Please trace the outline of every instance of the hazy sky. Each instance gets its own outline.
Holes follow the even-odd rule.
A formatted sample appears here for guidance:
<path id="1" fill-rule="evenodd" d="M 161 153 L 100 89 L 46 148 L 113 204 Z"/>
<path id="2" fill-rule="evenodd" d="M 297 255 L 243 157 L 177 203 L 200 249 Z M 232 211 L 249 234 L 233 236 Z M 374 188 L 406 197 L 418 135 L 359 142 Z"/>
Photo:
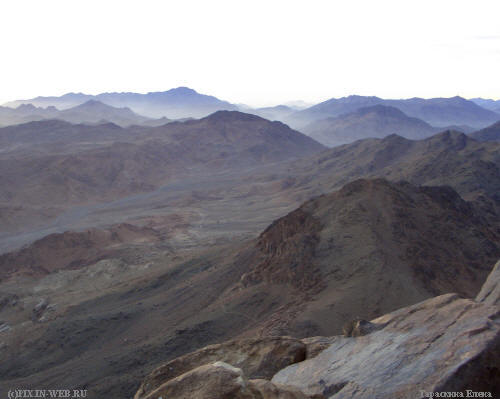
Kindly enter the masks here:
<path id="1" fill-rule="evenodd" d="M 214 95 L 222 99 L 254 105 L 268 105 L 298 99 L 314 102 L 350 94 L 375 95 L 388 98 L 450 96 L 500 98 L 500 0 L 435 0 L 301 1 L 285 0 L 220 1 L 88 0 L 0 0 L 1 23 L 0 102 L 43 95 L 60 95 L 70 91 L 94 94 L 106 91 L 161 91 L 180 86 L 188 86 L 202 93 Z"/>

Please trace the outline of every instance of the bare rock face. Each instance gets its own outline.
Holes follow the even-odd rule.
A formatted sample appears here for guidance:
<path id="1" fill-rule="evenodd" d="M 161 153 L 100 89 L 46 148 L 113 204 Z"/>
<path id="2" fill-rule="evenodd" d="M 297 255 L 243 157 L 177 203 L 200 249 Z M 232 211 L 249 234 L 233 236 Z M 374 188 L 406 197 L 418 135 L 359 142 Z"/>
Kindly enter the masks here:
<path id="1" fill-rule="evenodd" d="M 146 377 L 135 395 L 135 399 L 144 398 L 164 383 L 205 364 L 221 361 L 241 369 L 250 378 L 269 379 L 279 370 L 291 364 L 302 361 L 306 358 L 306 345 L 299 340 L 289 337 L 266 337 L 268 338 L 234 340 L 219 344 L 211 345 L 173 360 L 159 367 Z"/>
<path id="2" fill-rule="evenodd" d="M 240 369 L 223 362 L 215 362 L 215 363 L 203 365 L 185 373 L 166 382 L 145 396 L 139 398 L 144 399 L 173 398 L 180 399 L 306 399 L 310 398 L 297 389 L 275 384 L 265 380 L 248 380 Z"/>
<path id="3" fill-rule="evenodd" d="M 313 337 L 304 338 L 301 340 L 306 346 L 306 358 L 309 359 L 314 357 L 327 348 L 339 337 L 335 336 L 329 337 L 318 336 Z"/>
<path id="4" fill-rule="evenodd" d="M 462 298 L 455 294 L 445 294 L 372 320 L 372 324 L 384 327 L 362 336 L 337 337 L 329 347 L 314 358 L 290 366 L 280 371 L 272 378 L 271 382 L 295 386 L 310 395 L 321 394 L 331 399 L 349 398 L 364 399 L 388 398 L 397 399 L 420 397 L 422 390 L 428 392 L 464 392 L 468 390 L 491 393 L 492 397 L 498 397 L 500 382 L 500 307 L 487 304 L 494 296 L 484 294 L 484 303 Z M 493 286 L 499 282 L 497 265 L 486 285 Z"/>
<path id="5" fill-rule="evenodd" d="M 482 302 L 486 304 L 500 306 L 500 261 L 496 263 L 496 264 L 480 291 L 476 298 L 477 302 Z"/>
<path id="6" fill-rule="evenodd" d="M 343 333 L 345 337 L 357 337 L 366 335 L 374 331 L 383 327 L 383 325 L 377 324 L 372 323 L 366 320 L 360 319 L 355 319 L 350 322 L 346 323 L 343 328 Z"/>

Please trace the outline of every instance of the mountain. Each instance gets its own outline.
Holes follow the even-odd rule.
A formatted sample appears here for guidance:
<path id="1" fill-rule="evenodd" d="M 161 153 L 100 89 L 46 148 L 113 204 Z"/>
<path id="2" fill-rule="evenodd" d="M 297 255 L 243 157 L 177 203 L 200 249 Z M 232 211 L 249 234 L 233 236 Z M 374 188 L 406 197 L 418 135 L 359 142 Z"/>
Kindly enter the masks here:
<path id="1" fill-rule="evenodd" d="M 82 104 L 59 112 L 57 118 L 73 123 L 82 123 L 93 124 L 110 122 L 122 126 L 138 125 L 150 121 L 150 119 L 139 115 L 135 113 L 128 108 L 118 108 L 107 105 L 95 100 L 90 100 Z"/>
<path id="2" fill-rule="evenodd" d="M 445 187 L 423 187 L 376 179 L 354 181 L 340 190 L 311 200 L 272 223 L 255 238 L 234 241 L 188 252 L 169 252 L 169 240 L 155 246 L 131 247 L 125 257 L 103 259 L 92 265 L 60 268 L 63 262 L 80 258 L 79 252 L 89 243 L 88 253 L 92 256 L 95 244 L 101 245 L 101 233 L 67 234 L 49 237 L 17 254 L 6 255 L 6 264 L 25 266 L 40 253 L 47 260 L 52 245 L 59 256 L 55 273 L 42 272 L 42 278 L 15 275 L 0 285 L 1 320 L 6 331 L 2 333 L 2 356 L 6 361 L 0 363 L 0 392 L 16 383 L 41 388 L 64 382 L 68 388 L 86 387 L 96 397 L 132 397 L 144 376 L 161 364 L 204 346 L 235 338 L 263 338 L 263 343 L 253 342 L 254 358 L 266 352 L 266 344 L 276 348 L 272 356 L 286 363 L 295 353 L 304 355 L 304 346 L 292 338 L 282 343 L 264 338 L 278 335 L 291 335 L 297 338 L 340 333 L 344 324 L 355 318 L 369 319 L 450 290 L 467 296 L 476 295 L 500 252 L 498 220 L 491 222 L 484 211 L 461 199 L 452 189 Z M 107 245 L 122 242 L 106 232 L 102 244 Z"/>
<path id="3" fill-rule="evenodd" d="M 32 105 L 38 107 L 46 107 L 53 106 L 60 110 L 69 108 L 74 107 L 92 99 L 94 96 L 81 93 L 68 93 L 58 97 L 56 96 L 44 97 L 40 96 L 32 99 L 22 100 L 17 100 L 9 102 L 3 105 L 7 107 L 15 108 L 21 105 Z"/>
<path id="4" fill-rule="evenodd" d="M 171 123 L 157 127 L 134 127 L 124 129 L 112 124 L 107 124 L 93 127 L 69 124 L 58 121 L 42 121 L 0 129 L 0 142 L 9 146 L 13 153 L 5 152 L 0 155 L 1 183 L 5 188 L 0 195 L 0 204 L 44 205 L 85 203 L 91 201 L 116 198 L 134 193 L 150 191 L 172 180 L 180 180 L 187 176 L 202 176 L 218 171 L 231 172 L 306 156 L 325 149 L 319 143 L 279 122 L 271 122 L 259 117 L 234 111 L 219 111 L 203 119 Z M 100 104 L 91 103 L 84 107 L 101 108 Z M 24 147 L 25 156 L 19 156 Z"/>
<path id="5" fill-rule="evenodd" d="M 53 119 L 57 119 L 69 122 L 75 124 L 96 124 L 113 123 L 121 126 L 140 125 L 158 126 L 170 122 L 168 118 L 153 119 L 142 116 L 135 113 L 128 108 L 118 108 L 107 105 L 95 100 L 89 100 L 84 103 L 71 108 L 60 111 L 53 106 L 45 108 L 40 108 L 30 104 L 21 104 L 16 108 L 0 107 L 0 124 L 7 125 L 21 124 L 26 122 Z"/>
<path id="6" fill-rule="evenodd" d="M 462 200 L 456 192 L 448 187 L 417 187 L 407 183 L 392 183 L 382 179 L 353 181 L 340 190 L 308 201 L 299 208 L 271 224 L 257 239 L 254 247 L 240 256 L 248 262 L 249 271 L 241 277 L 241 286 L 253 290 L 260 285 L 287 285 L 310 297 L 311 302 L 290 320 L 288 312 L 266 326 L 266 331 L 276 333 L 286 325 L 283 333 L 304 334 L 307 329 L 319 334 L 338 329 L 345 321 L 346 314 L 364 318 L 371 318 L 402 306 L 417 302 L 435 295 L 452 291 L 468 296 L 475 296 L 489 272 L 489 267 L 500 255 L 500 226 L 498 216 L 491 225 L 485 212 Z"/>
<path id="7" fill-rule="evenodd" d="M 122 139 L 127 135 L 127 131 L 119 126 L 111 123 L 90 125 L 82 124 L 74 124 L 58 119 L 49 119 L 8 126 L 0 128 L 0 145 L 4 154 L 13 151 L 22 151 L 29 156 L 35 156 L 37 152 L 45 150 L 48 152 L 61 152 L 61 146 L 68 146 L 78 143 L 86 143 L 85 147 L 99 146 L 104 142 L 110 142 Z"/>
<path id="8" fill-rule="evenodd" d="M 353 112 L 360 108 L 364 108 L 380 104 L 382 104 L 384 100 L 378 97 L 368 97 L 353 95 L 352 96 L 344 97 L 339 99 L 333 98 L 310 107 L 296 112 L 288 117 L 286 121 L 292 126 L 297 128 L 301 128 L 308 124 L 319 120 L 336 117 L 345 114 Z"/>
<path id="9" fill-rule="evenodd" d="M 55 107 L 51 106 L 46 108 L 42 108 L 36 107 L 30 104 L 21 104 L 16 108 L 0 107 L 0 126 L 4 126 L 17 124 L 29 122 L 39 120 L 50 119 L 54 118 L 58 115 L 59 111 Z"/>
<path id="10" fill-rule="evenodd" d="M 190 117 L 199 118 L 220 110 L 237 110 L 237 106 L 210 96 L 197 93 L 196 91 L 186 87 L 179 87 L 163 92 L 150 92 L 146 94 L 132 93 L 103 93 L 96 95 L 89 95 L 78 93 L 69 93 L 60 97 L 39 97 L 32 99 L 15 101 L 5 104 L 10 107 L 15 107 L 21 104 L 32 104 L 36 106 L 45 106 L 53 105 L 61 109 L 65 109 L 77 106 L 91 100 L 95 100 L 114 107 L 127 107 L 137 113 L 153 118 L 158 118 L 167 117 L 170 119 L 177 119 Z"/>
<path id="11" fill-rule="evenodd" d="M 469 136 L 476 140 L 481 141 L 500 141 L 500 121 L 490 126 L 475 132 L 471 133 Z"/>
<path id="12" fill-rule="evenodd" d="M 441 127 L 453 125 L 467 125 L 478 128 L 482 128 L 498 120 L 498 115 L 492 111 L 484 109 L 473 102 L 460 97 L 446 98 L 435 98 L 429 99 L 415 98 L 400 100 L 387 100 L 376 97 L 350 96 L 337 99 L 333 98 L 291 115 L 286 121 L 294 128 L 301 128 L 308 124 L 318 120 L 353 112 L 361 108 L 380 104 L 397 108 L 409 116 L 421 119 L 434 126 Z"/>
<path id="13" fill-rule="evenodd" d="M 336 147 L 307 159 L 295 162 L 283 179 L 289 193 L 304 199 L 313 194 L 318 194 L 337 189 L 351 180 L 362 177 L 383 177 L 394 181 L 405 180 L 418 185 L 450 185 L 462 196 L 467 199 L 477 199 L 485 195 L 500 205 L 500 144 L 492 142 L 488 143 L 481 143 L 459 132 L 446 131 L 416 142 L 396 135 L 391 135 L 381 139 L 367 139 Z"/>
<path id="14" fill-rule="evenodd" d="M 396 108 L 382 105 L 376 105 L 371 107 L 361 108 L 351 113 L 345 114 L 335 118 L 329 118 L 316 121 L 302 128 L 302 131 L 319 142 L 330 147 L 355 141 L 361 139 L 372 137 L 373 138 L 382 138 L 391 134 L 396 134 L 409 139 L 417 140 L 422 139 L 436 133 L 436 129 L 425 122 L 416 118 L 409 117 Z"/>
<path id="15" fill-rule="evenodd" d="M 259 116 L 269 120 L 278 120 L 282 121 L 286 119 L 291 114 L 297 110 L 289 106 L 283 105 L 279 105 L 272 107 L 267 107 L 250 110 L 248 112 Z"/>
<path id="16" fill-rule="evenodd" d="M 284 105 L 297 110 L 304 109 L 308 108 L 314 105 L 314 103 L 307 102 L 302 100 L 297 100 L 293 101 L 287 101 L 287 102 L 282 105 Z"/>
<path id="17" fill-rule="evenodd" d="M 211 345 L 164 363 L 144 378 L 133 399 L 151 399 L 155 397 L 189 397 L 195 399 L 230 397 L 236 399 L 262 398 L 273 399 L 339 399 L 347 397 L 354 399 L 381 399 L 386 398 L 403 399 L 414 397 L 417 391 L 423 397 L 448 397 L 451 391 L 455 397 L 497 397 L 500 393 L 500 374 L 496 373 L 500 351 L 500 327 L 491 321 L 497 319 L 499 309 L 500 261 L 490 274 L 479 295 L 475 299 L 463 298 L 453 293 L 439 296 L 379 317 L 371 321 L 355 318 L 344 326 L 343 335 L 323 337 L 319 336 L 302 339 L 280 336 L 233 340 Z M 367 357 L 373 367 L 365 367 Z"/>
<path id="18" fill-rule="evenodd" d="M 470 100 L 482 107 L 486 109 L 491 110 L 497 112 L 500 108 L 500 100 L 496 100 L 479 98 L 472 98 Z"/>

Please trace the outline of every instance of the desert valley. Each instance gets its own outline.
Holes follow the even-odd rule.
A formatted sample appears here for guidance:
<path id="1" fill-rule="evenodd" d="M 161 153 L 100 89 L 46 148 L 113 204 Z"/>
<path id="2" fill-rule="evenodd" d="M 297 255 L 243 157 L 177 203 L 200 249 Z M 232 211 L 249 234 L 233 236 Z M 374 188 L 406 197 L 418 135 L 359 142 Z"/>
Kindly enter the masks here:
<path id="1" fill-rule="evenodd" d="M 417 398 L 423 392 L 484 392 L 500 396 L 500 159 L 500 101 L 456 97 L 398 100 L 358 96 L 335 98 L 308 107 L 291 105 L 257 108 L 231 103 L 182 86 L 165 92 L 76 94 L 11 101 L 0 108 L 0 396 L 5 397 L 14 389 L 55 389 L 85 390 L 89 398 L 291 398 Z"/>

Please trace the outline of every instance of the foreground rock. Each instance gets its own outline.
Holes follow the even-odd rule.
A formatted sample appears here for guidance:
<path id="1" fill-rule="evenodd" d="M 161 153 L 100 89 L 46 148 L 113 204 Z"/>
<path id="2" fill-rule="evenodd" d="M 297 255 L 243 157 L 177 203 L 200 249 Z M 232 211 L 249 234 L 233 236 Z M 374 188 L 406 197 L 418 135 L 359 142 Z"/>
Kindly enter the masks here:
<path id="1" fill-rule="evenodd" d="M 482 287 L 479 293 L 476 298 L 477 301 L 492 305 L 500 306 L 500 261 L 496 263 L 496 264 L 485 283 Z"/>
<path id="2" fill-rule="evenodd" d="M 433 396 L 444 391 L 453 397 L 498 397 L 500 390 L 500 308 L 499 304 L 500 262 L 498 262 L 475 300 L 462 298 L 457 294 L 444 294 L 368 321 L 358 318 L 344 326 L 344 336 L 314 337 L 298 340 L 288 337 L 275 337 L 229 341 L 218 345 L 212 345 L 174 360 L 158 368 L 145 379 L 134 399 L 182 398 L 191 399 L 279 399 L 325 399 L 402 399 Z"/>
<path id="3" fill-rule="evenodd" d="M 156 369 L 144 380 L 136 394 L 135 399 L 144 398 L 163 384 L 201 366 L 218 361 L 228 363 L 240 369 L 250 378 L 269 379 L 279 370 L 291 364 L 302 361 L 306 358 L 306 345 L 298 339 L 287 337 L 270 337 L 256 339 L 234 340 L 219 344 L 209 346 L 175 359 Z M 215 374 L 217 375 L 223 371 L 219 370 Z"/>
<path id="4" fill-rule="evenodd" d="M 284 368 L 273 377 L 272 382 L 294 386 L 309 394 L 322 394 L 331 399 L 349 398 L 364 399 L 387 398 L 391 399 L 421 397 L 421 392 L 464 392 L 468 390 L 491 393 L 492 397 L 498 397 L 500 384 L 500 308 L 462 298 L 455 294 L 445 294 L 372 320 L 372 324 L 380 329 L 364 336 L 352 337 L 338 337 L 331 346 L 312 359 Z"/>
<path id="5" fill-rule="evenodd" d="M 223 362 L 216 362 L 214 363 L 201 366 L 197 368 L 168 381 L 146 396 L 140 397 L 144 399 L 171 398 L 182 399 L 307 399 L 311 397 L 304 394 L 297 389 L 282 386 L 263 380 L 247 380 L 241 369 L 232 366 Z"/>

